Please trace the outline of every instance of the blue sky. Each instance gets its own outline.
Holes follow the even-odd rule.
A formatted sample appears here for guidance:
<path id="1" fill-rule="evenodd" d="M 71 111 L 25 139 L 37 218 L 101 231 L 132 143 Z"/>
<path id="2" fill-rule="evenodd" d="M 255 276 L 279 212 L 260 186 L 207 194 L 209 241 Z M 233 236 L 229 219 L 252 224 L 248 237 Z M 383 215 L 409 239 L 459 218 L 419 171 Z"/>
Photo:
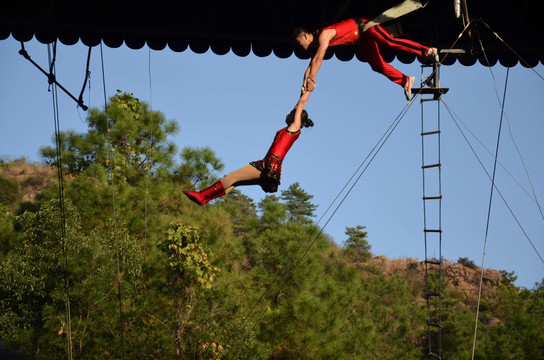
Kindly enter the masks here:
<path id="1" fill-rule="evenodd" d="M 131 50 L 124 46 L 115 49 L 103 46 L 106 94 L 110 98 L 118 89 L 129 92 L 180 124 L 181 131 L 171 139 L 180 148 L 210 146 L 226 165 L 222 175 L 263 157 L 276 131 L 283 126 L 284 116 L 296 105 L 307 60 L 249 56 L 196 54 L 189 50 L 179 53 L 166 49 L 161 51 Z M 316 126 L 304 131 L 284 161 L 281 190 L 296 182 L 313 197 L 319 219 L 388 128 L 407 105 L 401 88 L 356 59 L 348 62 L 331 59 L 325 61 L 317 77 L 317 86 L 306 107 Z M 450 89 L 441 105 L 442 219 L 443 238 L 442 257 L 453 262 L 464 256 L 482 266 L 491 181 L 464 138 L 464 133 L 488 173 L 492 174 L 493 158 L 488 151 L 495 152 L 507 68 L 499 64 L 490 68 L 477 64 L 469 67 L 458 64 L 441 67 L 440 84 Z M 530 183 L 521 160 L 525 163 L 538 200 L 544 203 L 544 169 L 542 165 L 544 124 L 540 111 L 544 93 L 544 66 L 528 69 L 519 65 L 509 71 L 496 178 L 499 194 L 495 191 L 491 208 L 484 267 L 515 272 L 517 285 L 529 288 L 544 278 L 544 265 L 537 252 L 544 256 L 544 220 L 534 200 Z M 345 239 L 345 227 L 365 226 L 373 254 L 396 258 L 424 259 L 421 140 L 421 104 L 417 97 L 378 154 L 333 216 L 328 212 L 319 225 L 326 225 L 324 232 L 340 245 Z M 19 54 L 20 43 L 11 38 L 0 41 L 1 108 L 0 157 L 9 158 L 25 157 L 39 162 L 38 147 L 51 144 L 54 128 L 52 99 L 45 76 Z M 67 46 L 58 44 L 56 65 L 58 82 L 77 97 L 83 84 L 87 48 L 81 44 Z M 87 114 L 59 89 L 59 117 L 62 130 L 86 131 L 85 119 Z M 92 51 L 90 89 L 86 89 L 83 100 L 87 106 L 103 108 L 104 102 L 100 46 Z M 24 44 L 28 53 L 42 68 L 48 68 L 47 46 L 34 40 Z M 394 66 L 421 79 L 420 63 L 405 64 L 395 61 Z M 265 195 L 259 187 L 242 187 L 241 191 L 258 202 Z M 425 120 L 434 119 L 436 106 L 425 103 Z M 430 256 L 438 256 L 437 250 L 431 249 Z M 462 126 L 463 134 L 456 126 L 454 119 Z M 445 105 L 456 114 L 452 118 Z"/>

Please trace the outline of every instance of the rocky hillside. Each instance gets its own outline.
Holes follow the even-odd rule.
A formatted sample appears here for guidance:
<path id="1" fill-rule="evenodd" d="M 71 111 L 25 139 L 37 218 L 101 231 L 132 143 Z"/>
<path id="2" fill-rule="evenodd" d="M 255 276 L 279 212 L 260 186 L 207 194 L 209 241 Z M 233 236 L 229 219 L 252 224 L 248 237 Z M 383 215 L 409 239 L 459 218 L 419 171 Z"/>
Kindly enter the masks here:
<path id="1" fill-rule="evenodd" d="M 2 162 L 0 168 L 0 176 L 10 180 L 14 180 L 18 185 L 22 197 L 21 201 L 34 201 L 37 195 L 46 187 L 52 184 L 56 181 L 56 173 L 54 169 L 50 167 L 37 164 L 32 164 L 23 159 L 19 159 L 6 163 Z"/>
<path id="2" fill-rule="evenodd" d="M 502 277 L 500 271 L 489 269 L 485 269 L 482 274 L 481 268 L 475 266 L 458 263 L 452 263 L 446 259 L 442 266 L 443 275 L 449 287 L 453 287 L 458 291 L 462 292 L 467 299 L 477 298 L 480 284 L 480 278 L 482 278 L 482 296 L 485 297 L 492 295 L 497 287 L 501 283 Z M 371 260 L 371 263 L 382 269 L 386 274 L 390 275 L 397 274 L 406 278 L 414 284 L 423 284 L 425 280 L 425 263 L 421 261 L 410 259 L 388 259 L 384 256 L 377 256 Z M 430 265 L 429 271 L 434 271 L 437 269 L 430 267 L 436 265 Z"/>

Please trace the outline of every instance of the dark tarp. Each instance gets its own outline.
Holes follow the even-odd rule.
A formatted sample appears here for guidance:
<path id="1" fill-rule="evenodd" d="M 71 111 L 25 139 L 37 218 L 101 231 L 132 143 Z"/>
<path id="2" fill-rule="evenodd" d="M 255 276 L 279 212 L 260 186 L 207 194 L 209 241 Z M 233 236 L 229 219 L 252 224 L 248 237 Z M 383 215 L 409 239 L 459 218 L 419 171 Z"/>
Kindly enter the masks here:
<path id="1" fill-rule="evenodd" d="M 359 16 L 375 17 L 401 0 L 283 0 L 261 1 L 235 0 L 228 1 L 140 0 L 129 1 L 107 0 L 2 0 L 0 4 L 0 40 L 13 36 L 16 40 L 25 42 L 34 38 L 43 43 L 51 43 L 57 39 L 65 45 L 73 45 L 80 41 L 87 46 L 97 46 L 102 40 L 106 46 L 115 48 L 125 44 L 134 50 L 147 46 L 155 50 L 170 49 L 177 52 L 189 49 L 197 53 L 212 51 L 220 56 L 230 51 L 239 56 L 246 56 L 251 52 L 260 57 L 273 55 L 283 59 L 294 55 L 302 59 L 308 57 L 294 48 L 291 38 L 292 29 L 301 26 L 313 30 L 350 17 Z M 455 48 L 457 52 L 448 55 L 442 63 L 451 65 L 457 61 L 468 66 L 479 62 L 485 65 L 493 65 L 499 62 L 505 66 L 513 66 L 519 63 L 530 68 L 544 62 L 544 33 L 537 17 L 539 1 L 533 0 L 465 0 L 473 28 L 458 40 L 464 27 L 463 20 L 454 15 L 454 0 L 429 0 L 426 7 L 403 17 L 397 22 L 406 38 L 443 49 Z M 327 57 L 334 56 L 345 61 L 359 57 L 354 46 L 329 51 Z M 396 57 L 404 63 L 414 62 L 415 56 L 383 52 L 386 61 L 391 61 Z"/>

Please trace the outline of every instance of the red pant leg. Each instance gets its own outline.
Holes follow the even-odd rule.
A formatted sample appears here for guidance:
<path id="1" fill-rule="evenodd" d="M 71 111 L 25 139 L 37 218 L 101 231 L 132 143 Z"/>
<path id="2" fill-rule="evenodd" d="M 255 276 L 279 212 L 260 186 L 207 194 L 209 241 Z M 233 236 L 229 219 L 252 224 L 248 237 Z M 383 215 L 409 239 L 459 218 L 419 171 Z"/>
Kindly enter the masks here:
<path id="1" fill-rule="evenodd" d="M 359 44 L 359 48 L 362 54 L 365 59 L 370 65 L 373 70 L 384 75 L 388 78 L 393 82 L 402 86 L 404 86 L 406 82 L 407 77 L 398 70 L 391 65 L 386 62 L 381 55 L 379 49 L 378 44 L 373 37 L 365 37 L 360 40 Z"/>
<path id="2" fill-rule="evenodd" d="M 395 38 L 390 35 L 384 28 L 378 25 L 367 30 L 363 35 L 362 40 L 364 41 L 368 38 L 372 38 L 381 46 L 397 50 L 406 52 L 411 53 L 417 56 L 425 56 L 429 48 L 414 41 L 406 39 Z"/>

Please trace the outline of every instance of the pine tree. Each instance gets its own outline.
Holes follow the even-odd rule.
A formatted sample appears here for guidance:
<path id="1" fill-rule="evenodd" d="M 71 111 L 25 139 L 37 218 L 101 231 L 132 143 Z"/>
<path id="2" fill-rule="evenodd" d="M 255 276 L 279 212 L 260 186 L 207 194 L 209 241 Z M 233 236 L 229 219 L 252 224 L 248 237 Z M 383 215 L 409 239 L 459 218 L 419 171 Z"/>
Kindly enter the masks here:
<path id="1" fill-rule="evenodd" d="M 349 237 L 344 243 L 345 249 L 348 255 L 352 257 L 356 261 L 365 261 L 369 260 L 372 256 L 370 249 L 371 247 L 367 240 L 367 233 L 364 226 L 357 225 L 356 227 L 346 227 L 345 234 Z"/>
<path id="2" fill-rule="evenodd" d="M 311 223 L 311 218 L 315 217 L 314 212 L 318 207 L 309 201 L 314 197 L 301 188 L 299 183 L 296 182 L 289 186 L 288 190 L 283 190 L 281 193 L 281 198 L 285 204 L 289 213 L 290 221 L 304 223 L 304 224 Z"/>
<path id="3" fill-rule="evenodd" d="M 69 173 L 74 174 L 89 170 L 98 175 L 104 176 L 106 169 L 117 176 L 121 180 L 133 183 L 140 181 L 151 170 L 163 175 L 171 168 L 176 147 L 173 143 L 167 141 L 167 137 L 180 131 L 176 120 L 167 121 L 162 113 L 150 110 L 148 104 L 127 93 L 119 92 L 111 97 L 106 111 L 101 111 L 95 108 L 91 109 L 86 120 L 89 128 L 88 132 L 84 134 L 78 134 L 73 131 L 61 132 L 59 135 L 62 163 Z M 40 149 L 45 164 L 56 165 L 56 148 L 45 146 Z"/>

